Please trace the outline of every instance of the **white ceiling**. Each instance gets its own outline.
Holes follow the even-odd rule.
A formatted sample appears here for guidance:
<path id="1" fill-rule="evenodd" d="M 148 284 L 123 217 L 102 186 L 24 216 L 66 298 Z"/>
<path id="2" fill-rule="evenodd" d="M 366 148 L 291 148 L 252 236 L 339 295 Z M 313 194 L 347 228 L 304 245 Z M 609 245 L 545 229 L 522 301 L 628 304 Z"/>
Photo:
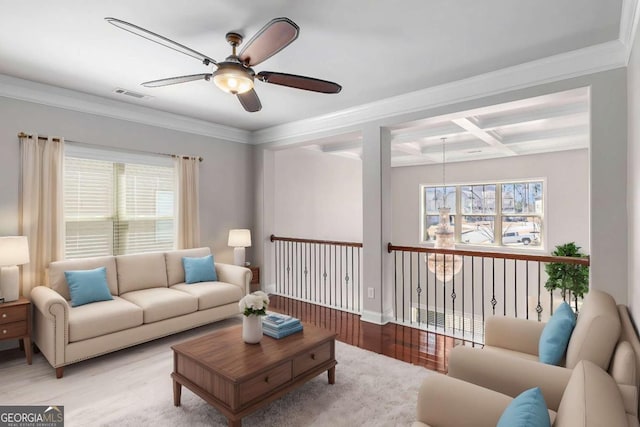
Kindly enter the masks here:
<path id="1" fill-rule="evenodd" d="M 290 0 L 255 1 L 193 0 L 180 3 L 168 0 L 88 2 L 83 0 L 31 1 L 0 0 L 0 74 L 6 75 L 131 103 L 245 130 L 256 130 L 329 113 L 523 63 L 619 39 L 623 0 L 465 0 L 447 1 L 406 0 L 402 2 L 375 0 L 324 1 Z M 239 31 L 249 38 L 273 17 L 287 16 L 301 27 L 299 39 L 275 56 L 254 68 L 258 71 L 277 71 L 305 75 L 338 82 L 344 87 L 338 95 L 319 94 L 256 82 L 256 88 L 264 108 L 258 113 L 246 113 L 234 97 L 218 90 L 211 82 L 201 81 L 153 89 L 141 88 L 140 82 L 180 75 L 207 72 L 207 68 L 196 60 L 120 30 L 104 21 L 107 16 L 122 19 L 163 35 L 219 60 L 231 53 L 224 37 L 229 30 Z M 503 138 L 513 142 L 502 144 L 516 151 L 518 130 L 517 126 L 499 130 Z M 149 99 L 139 100 L 112 93 L 116 87 L 151 95 Z M 427 140 L 419 148 L 429 151 Z M 546 127 L 539 132 L 553 132 Z"/>
<path id="2" fill-rule="evenodd" d="M 429 164 L 441 164 L 443 160 L 443 141 L 446 163 L 498 158 L 588 148 L 590 140 L 589 111 L 589 88 L 581 88 L 567 91 L 438 116 L 398 125 L 391 128 L 391 166 L 405 166 Z M 362 155 L 362 139 L 359 133 L 354 132 L 317 140 L 303 146 L 323 153 L 360 159 Z"/>

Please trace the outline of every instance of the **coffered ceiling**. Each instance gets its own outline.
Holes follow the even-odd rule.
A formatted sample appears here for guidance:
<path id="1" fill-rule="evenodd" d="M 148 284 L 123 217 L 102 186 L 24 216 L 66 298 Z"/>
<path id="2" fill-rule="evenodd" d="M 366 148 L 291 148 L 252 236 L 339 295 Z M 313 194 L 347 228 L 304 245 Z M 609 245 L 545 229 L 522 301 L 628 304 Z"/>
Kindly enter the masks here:
<path id="1" fill-rule="evenodd" d="M 617 42 L 629 26 L 624 14 L 635 0 L 455 0 L 408 0 L 401 2 L 361 0 L 338 1 L 276 0 L 259 2 L 246 0 L 132 1 L 33 0 L 29 1 L 0 0 L 0 74 L 139 106 L 251 132 L 335 112 L 521 64 L 571 52 Z M 407 163 L 437 159 L 439 138 L 447 135 L 454 159 L 458 152 L 481 157 L 495 151 L 507 156 L 538 150 L 553 141 L 572 139 L 566 135 L 575 129 L 580 135 L 585 126 L 579 98 L 562 103 L 552 102 L 548 109 L 523 106 L 508 114 L 501 111 L 471 112 L 433 122 L 415 123 L 394 131 L 394 161 Z M 236 99 L 205 80 L 153 89 L 140 86 L 140 82 L 174 76 L 212 71 L 198 61 L 115 28 L 103 20 L 108 16 L 123 19 L 165 36 L 221 61 L 231 52 L 224 36 L 230 29 L 250 37 L 272 18 L 286 16 L 301 27 L 299 38 L 281 52 L 256 67 L 256 71 L 277 71 L 311 76 L 340 83 L 344 89 L 337 95 L 319 94 L 256 82 L 256 89 L 262 101 L 263 111 L 247 114 Z M 145 95 L 142 100 L 113 92 L 117 87 Z"/>
<path id="2" fill-rule="evenodd" d="M 398 125 L 391 128 L 391 152 L 392 166 L 401 166 L 443 163 L 443 143 L 446 162 L 469 161 L 576 149 L 589 148 L 589 91 L 587 87 L 553 94 L 444 115 Z M 319 140 L 306 144 L 306 148 L 329 154 L 358 158 L 362 156 L 362 138 L 357 132 Z"/>

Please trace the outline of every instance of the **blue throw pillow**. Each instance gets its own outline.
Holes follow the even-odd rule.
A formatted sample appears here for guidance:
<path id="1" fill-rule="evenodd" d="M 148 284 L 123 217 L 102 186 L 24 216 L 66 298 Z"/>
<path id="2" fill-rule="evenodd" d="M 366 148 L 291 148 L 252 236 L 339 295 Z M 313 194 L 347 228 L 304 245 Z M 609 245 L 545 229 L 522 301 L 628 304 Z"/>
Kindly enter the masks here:
<path id="1" fill-rule="evenodd" d="M 550 427 L 551 424 L 547 406 L 541 392 L 540 388 L 536 387 L 525 391 L 520 394 L 510 403 L 501 416 L 496 427 Z"/>
<path id="2" fill-rule="evenodd" d="M 554 313 L 544 328 L 539 341 L 539 360 L 543 363 L 555 365 L 559 364 L 566 350 L 572 332 L 576 324 L 576 318 L 574 313 L 567 303 L 563 302 Z"/>
<path id="3" fill-rule="evenodd" d="M 183 257 L 182 260 L 185 273 L 185 282 L 188 284 L 211 281 L 217 281 L 217 277 L 212 254 L 204 257 L 198 258 Z"/>
<path id="4" fill-rule="evenodd" d="M 69 289 L 71 298 L 71 305 L 74 307 L 94 302 L 111 300 L 113 299 L 108 286 L 105 266 L 91 270 L 86 270 L 66 271 L 64 272 Z"/>

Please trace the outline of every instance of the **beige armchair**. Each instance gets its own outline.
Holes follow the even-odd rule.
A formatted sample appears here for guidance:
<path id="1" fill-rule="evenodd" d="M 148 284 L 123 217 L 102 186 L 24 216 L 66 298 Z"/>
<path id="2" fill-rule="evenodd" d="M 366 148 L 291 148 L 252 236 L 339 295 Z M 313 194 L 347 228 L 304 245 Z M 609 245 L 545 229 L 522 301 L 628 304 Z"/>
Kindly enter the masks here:
<path id="1" fill-rule="evenodd" d="M 501 393 L 440 374 L 435 374 L 427 377 L 422 384 L 418 394 L 417 411 L 417 420 L 412 427 L 495 427 L 502 414 L 513 398 Z M 627 411 L 624 400 L 617 384 L 606 372 L 591 362 L 586 361 L 577 363 L 571 373 L 557 411 L 549 410 L 552 427 L 594 427 L 598 426 L 639 427 L 637 416 Z"/>
<path id="2" fill-rule="evenodd" d="M 458 346 L 451 351 L 449 361 L 449 376 L 456 378 L 514 397 L 523 391 L 536 386 L 540 387 L 550 409 L 557 410 L 573 369 L 581 360 L 587 360 L 604 370 L 608 369 L 621 332 L 621 321 L 615 301 L 609 294 L 592 289 L 587 295 L 580 311 L 575 328 L 569 341 L 566 354 L 561 366 L 548 365 L 538 361 L 538 342 L 545 324 L 536 321 L 503 317 L 492 317 L 487 320 L 485 328 L 485 345 L 483 349 Z M 625 375 L 635 375 L 635 360 L 633 374 L 625 373 Z"/>

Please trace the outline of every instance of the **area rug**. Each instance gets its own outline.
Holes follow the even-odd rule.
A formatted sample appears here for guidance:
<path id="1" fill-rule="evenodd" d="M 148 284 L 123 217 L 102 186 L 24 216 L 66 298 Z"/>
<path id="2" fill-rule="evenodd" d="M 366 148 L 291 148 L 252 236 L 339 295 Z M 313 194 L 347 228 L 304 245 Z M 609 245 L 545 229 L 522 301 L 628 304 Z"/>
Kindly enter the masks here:
<path id="1" fill-rule="evenodd" d="M 33 392 L 11 393 L 0 396 L 16 403 L 29 404 L 65 404 L 65 426 L 72 426 L 228 426 L 226 418 L 185 387 L 182 392 L 182 407 L 173 407 L 172 386 L 169 374 L 172 370 L 172 352 L 169 346 L 181 339 L 171 337 L 85 362 L 79 368 L 69 367 L 62 380 L 54 380 L 51 367 L 42 362 L 38 363 L 47 376 Z M 327 384 L 327 375 L 323 374 L 242 420 L 243 427 L 358 426 L 409 426 L 415 419 L 418 387 L 427 375 L 438 375 L 423 368 L 345 344 L 336 342 L 336 384 Z M 41 401 L 25 401 L 29 395 Z M 182 340 L 191 338 L 183 335 Z"/>

